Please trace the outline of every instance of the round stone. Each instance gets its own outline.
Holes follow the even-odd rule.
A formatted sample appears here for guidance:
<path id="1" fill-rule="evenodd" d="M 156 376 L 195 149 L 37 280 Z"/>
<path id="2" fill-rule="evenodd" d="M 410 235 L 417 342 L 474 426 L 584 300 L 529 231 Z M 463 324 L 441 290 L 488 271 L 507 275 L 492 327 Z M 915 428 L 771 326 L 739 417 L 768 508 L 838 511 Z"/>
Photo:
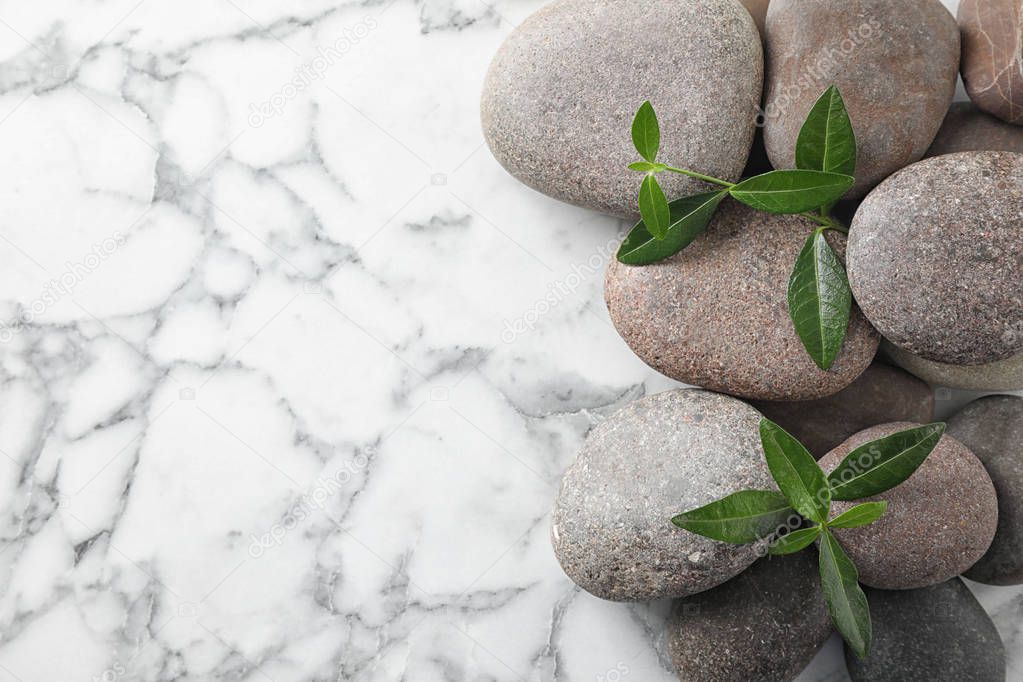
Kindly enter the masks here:
<path id="1" fill-rule="evenodd" d="M 795 167 L 795 144 L 807 113 L 826 88 L 836 84 L 844 98 L 857 138 L 856 184 L 847 196 L 860 198 L 891 173 L 922 158 L 934 138 L 954 96 L 959 62 L 959 32 L 954 18 L 938 0 L 772 0 L 768 10 L 766 24 L 767 75 L 764 114 L 764 128 L 767 151 L 776 168 Z"/>
<path id="2" fill-rule="evenodd" d="M 861 661 L 846 645 L 845 657 L 852 682 L 935 682 L 939 680 L 968 680 L 972 682 L 1004 682 L 1006 678 L 1005 650 L 997 629 L 983 608 L 961 580 L 955 577 L 949 581 L 922 589 L 891 591 L 866 589 L 870 607 L 873 629 L 872 647 L 867 658 Z"/>
<path id="3" fill-rule="evenodd" d="M 699 507 L 743 489 L 776 489 L 766 464 L 758 435 L 759 413 L 739 400 L 710 392 L 688 389 L 656 394 L 631 403 L 593 428 L 576 460 L 564 475 L 554 508 L 551 535 L 555 553 L 565 573 L 583 589 L 604 599 L 641 601 L 690 595 L 719 585 L 743 571 L 763 553 L 763 546 L 724 544 L 673 526 L 671 518 L 683 511 Z"/>
<path id="4" fill-rule="evenodd" d="M 760 36 L 749 13 L 736 0 L 652 0 L 639 7 L 631 0 L 556 0 L 525 20 L 505 41 L 490 66 L 483 88 L 481 111 L 484 136 L 496 159 L 513 175 L 532 188 L 561 200 L 630 219 L 638 216 L 637 196 L 643 175 L 627 169 L 629 163 L 640 159 L 629 136 L 633 117 L 645 99 L 653 103 L 661 125 L 661 161 L 733 181 L 743 170 L 752 142 L 762 88 L 763 62 Z M 664 190 L 671 199 L 707 189 L 705 183 L 675 174 L 663 174 Z"/>
<path id="5" fill-rule="evenodd" d="M 1023 353 L 1015 355 L 1007 359 L 980 365 L 954 365 L 928 360 L 903 350 L 886 341 L 882 341 L 881 355 L 930 384 L 965 390 L 998 391 L 1023 389 Z"/>
<path id="6" fill-rule="evenodd" d="M 968 569 L 987 551 L 995 532 L 998 512 L 994 487 L 983 465 L 964 445 L 946 434 L 915 473 L 903 483 L 877 496 L 849 502 L 833 501 L 831 515 L 836 516 L 865 501 L 888 501 L 888 509 L 880 519 L 869 525 L 850 529 L 835 529 L 835 535 L 858 569 L 861 583 L 883 589 L 910 589 L 944 582 Z M 906 422 L 875 426 L 856 434 L 821 459 L 820 466 L 829 473 L 855 448 L 865 443 L 918 425 Z"/>
<path id="7" fill-rule="evenodd" d="M 885 338 L 909 352 L 946 364 L 975 365 L 1006 359 L 1023 349 L 1023 208 L 1023 155 L 1004 152 L 965 152 L 926 159 L 893 175 L 866 198 L 855 215 L 849 237 L 847 259 L 850 286 L 864 313 Z"/>
<path id="8" fill-rule="evenodd" d="M 964 574 L 973 581 L 997 585 L 1010 585 L 1023 584 L 1023 398 L 1016 396 L 987 396 L 969 404 L 948 422 L 948 433 L 970 448 L 986 468 L 995 487 L 998 501 L 998 526 L 992 543 L 985 555 Z"/>
<path id="9" fill-rule="evenodd" d="M 847 386 L 867 368 L 875 354 L 880 339 L 855 306 L 843 349 L 829 371 L 820 370 L 805 350 L 789 318 L 787 292 L 792 267 L 814 225 L 805 218 L 767 214 L 730 201 L 723 204 L 705 233 L 677 255 L 647 266 L 628 266 L 612 260 L 606 273 L 605 296 L 612 321 L 627 344 L 647 364 L 662 373 L 681 382 L 743 397 L 765 400 L 806 400 L 830 395 Z M 834 234 L 832 243 L 840 252 L 845 242 L 843 235 Z"/>
<path id="10" fill-rule="evenodd" d="M 1020 29 L 1023 24 L 1023 0 L 959 0 L 958 20 L 962 33 L 962 74 L 968 95 L 978 107 L 1010 123 L 1023 125 L 1023 34 Z"/>
<path id="11" fill-rule="evenodd" d="M 760 33 L 763 34 L 767 10 L 770 0 L 740 0 L 744 7 L 748 10 L 755 22 Z"/>
<path id="12" fill-rule="evenodd" d="M 1023 154 L 1023 127 L 1009 124 L 979 109 L 970 102 L 955 102 L 951 107 L 935 139 L 927 153 L 927 157 L 966 151 L 1006 151 Z"/>
<path id="13" fill-rule="evenodd" d="M 816 551 L 811 548 L 793 555 L 761 559 L 746 571 L 724 584 L 709 591 L 675 602 L 668 628 L 668 649 L 680 680 L 698 680 L 702 682 L 747 682 L 751 680 L 792 680 L 807 666 L 831 634 L 832 625 L 820 587 Z"/>
<path id="14" fill-rule="evenodd" d="M 756 401 L 753 406 L 798 439 L 811 453 L 820 458 L 851 436 L 868 427 L 898 421 L 930 423 L 934 415 L 934 395 L 932 389 L 924 382 L 902 370 L 880 363 L 874 363 L 850 385 L 832 396 L 810 401 Z"/>

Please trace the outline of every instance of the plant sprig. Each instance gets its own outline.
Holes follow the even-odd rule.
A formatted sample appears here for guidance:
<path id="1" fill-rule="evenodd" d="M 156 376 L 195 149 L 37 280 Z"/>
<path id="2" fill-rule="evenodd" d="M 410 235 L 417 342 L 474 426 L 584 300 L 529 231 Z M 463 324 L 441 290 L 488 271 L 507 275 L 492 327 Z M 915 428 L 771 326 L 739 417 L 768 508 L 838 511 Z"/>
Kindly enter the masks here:
<path id="1" fill-rule="evenodd" d="M 829 475 L 825 474 L 808 450 L 796 439 L 771 420 L 761 419 L 760 436 L 768 467 L 780 491 L 760 490 L 743 490 L 696 509 L 676 515 L 671 521 L 681 528 L 712 539 L 733 544 L 747 544 L 769 540 L 768 552 L 774 555 L 794 554 L 819 540 L 819 568 L 823 595 L 835 627 L 860 658 L 866 658 L 870 648 L 872 629 L 867 598 L 859 585 L 857 569 L 831 530 L 865 526 L 879 519 L 887 510 L 887 502 L 865 502 L 857 505 L 830 519 L 832 501 L 849 501 L 880 494 L 904 482 L 915 472 L 937 445 L 946 429 L 942 422 L 901 431 L 866 443 L 852 450 Z"/>
<path id="2" fill-rule="evenodd" d="M 630 169 L 645 174 L 639 192 L 640 222 L 631 230 L 618 251 L 617 260 L 628 265 L 644 265 L 668 258 L 688 246 L 708 225 L 721 202 L 728 197 L 767 213 L 800 215 L 819 225 L 809 236 L 793 268 L 788 287 L 789 314 L 798 336 L 817 367 L 829 371 L 841 349 L 847 332 L 852 306 L 852 296 L 844 266 L 823 236 L 828 229 L 846 233 L 847 229 L 829 213 L 834 205 L 855 183 L 856 138 L 840 91 L 833 85 L 822 94 L 807 116 L 796 142 L 796 169 L 775 170 L 734 183 L 683 168 L 677 168 L 657 161 L 660 145 L 660 127 L 652 104 L 646 100 L 638 110 L 632 125 L 632 141 L 643 160 L 629 164 Z M 684 197 L 669 203 L 656 177 L 663 172 L 680 174 L 718 186 L 717 190 Z"/>

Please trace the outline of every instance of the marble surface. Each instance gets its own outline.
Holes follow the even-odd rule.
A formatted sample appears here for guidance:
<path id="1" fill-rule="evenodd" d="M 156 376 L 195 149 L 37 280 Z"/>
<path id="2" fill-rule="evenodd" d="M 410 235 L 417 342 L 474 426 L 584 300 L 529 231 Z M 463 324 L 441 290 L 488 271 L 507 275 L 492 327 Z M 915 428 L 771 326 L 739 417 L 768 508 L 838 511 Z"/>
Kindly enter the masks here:
<path id="1" fill-rule="evenodd" d="M 537 0 L 386 0 L 382 2 L 137 1 L 29 3 L 4 0 L 0 6 L 0 469 L 0 680 L 58 682 L 82 680 L 531 680 L 673 680 L 661 643 L 667 604 L 617 605 L 582 594 L 560 571 L 548 542 L 548 515 L 556 484 L 591 425 L 629 400 L 676 385 L 645 367 L 615 335 L 602 302 L 602 273 L 623 223 L 539 196 L 505 174 L 482 144 L 477 97 L 488 60 L 504 36 L 542 3 Z M 1023 594 L 1019 589 L 979 589 L 1006 640 L 1017 679 L 1023 676 Z M 839 643 L 834 638 L 800 680 L 844 680 Z M 964 396 L 942 392 L 944 412 Z"/>

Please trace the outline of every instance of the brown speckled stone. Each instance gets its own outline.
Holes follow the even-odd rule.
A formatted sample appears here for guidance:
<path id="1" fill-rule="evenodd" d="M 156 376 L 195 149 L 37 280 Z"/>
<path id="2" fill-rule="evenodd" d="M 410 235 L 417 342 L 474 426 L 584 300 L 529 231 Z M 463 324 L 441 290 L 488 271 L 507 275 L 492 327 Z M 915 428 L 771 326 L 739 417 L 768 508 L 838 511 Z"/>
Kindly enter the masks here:
<path id="1" fill-rule="evenodd" d="M 994 585 L 1014 585 L 1023 583 L 1023 398 L 1016 396 L 987 396 L 971 403 L 948 421 L 948 432 L 972 450 L 988 471 L 997 492 L 999 516 L 996 534 L 989 550 L 965 575 L 972 580 Z"/>
<path id="2" fill-rule="evenodd" d="M 888 501 L 888 510 L 877 522 L 860 528 L 835 530 L 835 535 L 858 568 L 860 583 L 883 589 L 907 589 L 927 586 L 946 581 L 968 569 L 986 552 L 994 536 L 998 513 L 995 491 L 990 478 L 980 461 L 965 446 L 946 434 L 918 470 L 902 484 L 877 496 L 856 501 L 832 503 L 832 516 L 836 516 L 864 501 Z M 856 446 L 917 425 L 904 422 L 871 427 L 857 434 L 822 458 L 820 464 L 823 470 L 830 473 Z"/>
<path id="3" fill-rule="evenodd" d="M 740 400 L 709 392 L 690 389 L 661 393 L 633 402 L 593 428 L 573 465 L 565 472 L 554 507 L 551 534 L 554 551 L 566 574 L 582 588 L 604 599 L 641 601 L 690 595 L 719 585 L 743 571 L 763 553 L 763 546 L 724 544 L 675 527 L 669 519 L 681 512 L 698 507 L 743 489 L 776 489 L 767 467 L 758 434 L 760 414 Z"/>
<path id="4" fill-rule="evenodd" d="M 734 579 L 712 590 L 678 601 L 674 606 L 668 628 L 668 649 L 680 680 L 706 682 L 736 682 L 792 680 L 807 666 L 832 632 L 831 622 L 820 587 L 816 550 L 810 548 L 794 555 L 763 558 Z"/>
<path id="5" fill-rule="evenodd" d="M 934 414 L 934 393 L 926 383 L 899 369 L 880 363 L 874 363 L 850 385 L 834 395 L 817 400 L 784 402 L 758 401 L 752 404 L 768 418 L 777 423 L 803 443 L 809 451 L 819 458 L 854 434 L 870 426 L 897 421 L 931 422 Z"/>
<path id="6" fill-rule="evenodd" d="M 963 40 L 962 74 L 969 96 L 978 107 L 1010 123 L 1023 124 L 1023 31 L 1023 0 L 960 0 L 958 18 Z"/>
<path id="7" fill-rule="evenodd" d="M 990 391 L 1023 390 L 1023 352 L 1007 359 L 980 365 L 955 365 L 931 361 L 903 350 L 882 339 L 881 355 L 889 361 L 899 366 L 923 380 L 934 385 L 966 390 Z"/>
<path id="8" fill-rule="evenodd" d="M 849 279 L 855 298 L 866 316 L 889 341 L 908 351 L 934 361 L 961 365 L 982 364 L 1005 359 L 1023 350 L 1023 195 L 1023 155 L 1004 152 L 966 152 L 927 159 L 898 172 L 873 191 L 861 205 L 851 225 L 847 258 Z"/>
<path id="9" fill-rule="evenodd" d="M 857 183 L 847 196 L 860 198 L 889 174 L 921 158 L 931 144 L 954 96 L 959 61 L 959 32 L 954 18 L 938 0 L 774 0 L 769 6 L 766 23 L 767 74 L 765 104 L 765 142 L 775 168 L 794 168 L 796 140 L 805 117 L 822 92 L 833 83 L 839 87 L 850 113 L 858 143 Z"/>
<path id="10" fill-rule="evenodd" d="M 530 187 L 561 200 L 630 219 L 638 215 L 637 198 L 643 175 L 627 169 L 627 164 L 640 159 L 630 137 L 631 122 L 639 106 L 649 98 L 659 115 L 662 147 L 659 159 L 720 178 L 737 179 L 744 167 L 751 145 L 762 87 L 763 67 L 761 40 L 751 17 L 736 0 L 652 0 L 639 7 L 631 0 L 556 0 L 525 20 L 504 42 L 490 66 L 483 89 L 481 111 L 484 136 L 496 159 L 513 175 Z M 663 174 L 664 190 L 670 199 L 706 189 L 705 183 L 678 175 Z"/>
<path id="11" fill-rule="evenodd" d="M 955 102 L 951 107 L 931 147 L 926 154 L 927 157 L 966 151 L 1006 151 L 1023 154 L 1023 127 L 1008 124 L 980 110 L 970 102 Z"/>
<path id="12" fill-rule="evenodd" d="M 814 225 L 804 218 L 764 214 L 731 201 L 723 204 L 705 234 L 699 236 L 687 249 L 664 261 L 644 266 L 627 266 L 613 260 L 606 273 L 605 296 L 612 321 L 630 348 L 651 367 L 677 380 L 721 392 L 760 400 L 799 400 L 817 398 L 838 392 L 863 372 L 873 359 L 879 342 L 877 335 L 855 306 L 844 347 L 829 372 L 820 371 L 804 349 L 788 316 L 787 289 L 792 266 Z M 842 246 L 841 234 L 832 243 Z"/>

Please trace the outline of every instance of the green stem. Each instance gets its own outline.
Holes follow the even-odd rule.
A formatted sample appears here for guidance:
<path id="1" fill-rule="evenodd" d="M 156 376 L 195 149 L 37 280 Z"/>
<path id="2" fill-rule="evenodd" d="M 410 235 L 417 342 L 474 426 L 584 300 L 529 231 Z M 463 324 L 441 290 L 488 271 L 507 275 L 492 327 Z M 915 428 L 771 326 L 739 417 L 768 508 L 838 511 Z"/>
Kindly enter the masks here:
<path id="1" fill-rule="evenodd" d="M 685 175 L 691 177 L 711 183 L 725 187 L 730 188 L 737 186 L 735 184 L 723 180 L 684 169 L 675 168 L 667 165 L 664 170 Z"/>

